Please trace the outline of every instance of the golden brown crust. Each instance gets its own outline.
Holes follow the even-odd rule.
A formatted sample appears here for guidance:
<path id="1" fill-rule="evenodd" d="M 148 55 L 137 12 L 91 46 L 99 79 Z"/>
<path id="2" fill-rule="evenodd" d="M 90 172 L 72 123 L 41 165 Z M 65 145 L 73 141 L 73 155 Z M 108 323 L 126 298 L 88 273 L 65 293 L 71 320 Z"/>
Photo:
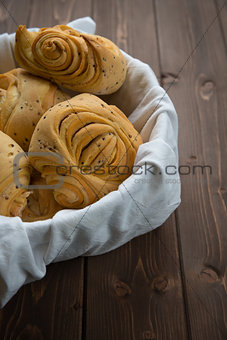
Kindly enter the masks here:
<path id="1" fill-rule="evenodd" d="M 34 132 L 29 149 L 30 152 L 51 152 L 52 156 L 46 156 L 45 154 L 35 157 L 30 157 L 32 164 L 42 175 L 50 185 L 56 184 L 59 180 L 59 174 L 65 175 L 63 187 L 55 190 L 54 195 L 58 203 L 65 207 L 72 208 L 82 208 L 96 201 L 111 191 L 116 190 L 121 182 L 130 175 L 138 147 L 142 143 L 142 139 L 132 125 L 120 110 L 114 106 L 109 105 L 96 96 L 88 94 L 81 94 L 55 106 L 48 111 L 39 122 Z M 59 162 L 54 155 L 56 154 L 63 155 L 62 168 L 59 168 Z"/>
<path id="2" fill-rule="evenodd" d="M 56 85 L 39 77 L 34 76 L 22 69 L 18 68 L 10 71 L 4 74 L 0 74 L 0 129 L 15 140 L 25 151 L 27 151 L 31 137 L 37 123 L 41 117 L 49 108 L 57 103 L 65 100 L 69 98 L 69 96 L 58 89 Z"/>
<path id="3" fill-rule="evenodd" d="M 27 200 L 27 205 L 23 211 L 22 220 L 25 222 L 31 222 L 41 220 L 45 220 L 51 218 L 59 211 L 63 209 L 54 199 L 53 190 L 49 189 L 41 189 L 38 187 L 46 185 L 45 179 L 41 178 L 40 174 L 37 172 L 32 175 L 30 184 L 38 188 L 34 188 L 32 193 Z"/>
<path id="4" fill-rule="evenodd" d="M 0 132 L 0 169 L 1 167 L 0 176 L 0 215 L 9 216 L 21 216 L 22 212 L 25 207 L 27 203 L 26 199 L 30 193 L 27 189 L 18 187 L 16 182 L 14 178 L 13 171 L 15 171 L 13 167 L 15 156 L 23 152 L 19 145 L 11 138 L 1 131 Z M 25 185 L 29 185 L 31 169 L 29 165 L 28 159 L 23 155 L 20 159 L 17 174 L 18 179 L 21 184 Z"/>
<path id="5" fill-rule="evenodd" d="M 106 38 L 96 35 L 81 33 L 65 25 L 58 25 L 51 28 L 43 28 L 38 32 L 28 32 L 25 26 L 19 26 L 16 33 L 15 54 L 17 60 L 20 65 L 31 72 L 42 77 L 53 80 L 58 84 L 66 88 L 80 92 L 88 92 L 96 94 L 109 94 L 118 90 L 125 80 L 127 67 L 125 58 L 116 45 Z"/>

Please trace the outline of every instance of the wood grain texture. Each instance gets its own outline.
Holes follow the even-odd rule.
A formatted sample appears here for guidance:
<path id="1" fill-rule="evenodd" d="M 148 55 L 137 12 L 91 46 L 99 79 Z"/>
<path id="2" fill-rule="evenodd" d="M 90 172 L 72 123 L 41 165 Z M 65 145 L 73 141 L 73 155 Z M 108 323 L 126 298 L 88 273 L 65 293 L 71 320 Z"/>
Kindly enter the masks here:
<path id="1" fill-rule="evenodd" d="M 160 229 L 141 237 L 135 239 L 119 249 L 105 255 L 87 259 L 87 270 L 86 323 L 84 329 L 86 340 L 110 339 L 128 339 L 132 340 L 153 339 L 177 340 L 187 339 L 187 329 L 185 319 L 184 303 L 182 291 L 179 261 L 177 247 L 177 239 L 174 215 Z M 97 23 L 97 34 L 106 35 L 127 52 L 135 56 L 143 56 L 143 60 L 148 62 L 156 71 L 159 76 L 159 66 L 157 41 L 153 1 L 142 1 L 139 8 L 137 1 L 110 1 L 106 2 L 94 1 L 94 18 Z M 108 16 L 104 13 L 112 13 Z"/>
<path id="2" fill-rule="evenodd" d="M 179 145 L 180 157 L 181 171 L 185 173 L 190 171 L 189 175 L 182 175 L 182 203 L 177 212 L 177 217 L 179 232 L 181 239 L 181 248 L 187 295 L 187 302 L 189 309 L 189 323 L 191 327 L 191 338 L 195 340 L 208 339 L 215 340 L 227 338 L 227 274 L 226 183 L 227 167 L 226 158 L 227 132 L 226 109 L 226 90 L 227 74 L 222 72 L 226 61 L 225 48 L 218 20 L 214 20 L 217 12 L 213 1 L 170 1 L 157 1 L 157 16 L 160 47 L 161 67 L 164 74 L 177 76 L 177 81 L 171 85 L 171 76 L 166 82 L 164 77 L 164 84 L 173 100 L 179 115 Z M 204 175 L 200 168 L 192 169 L 197 165 L 206 165 L 212 167 L 212 175 L 209 168 L 204 169 Z M 184 64 L 183 70 L 179 73 Z"/>
<path id="3" fill-rule="evenodd" d="M 218 17 L 220 24 L 220 28 L 223 38 L 223 40 L 225 45 L 226 55 L 227 53 L 227 1 L 225 0 L 215 0 L 216 7 L 216 11 L 218 15 Z"/>
<path id="4" fill-rule="evenodd" d="M 15 32 L 16 29 L 19 24 L 23 24 L 27 23 L 30 14 L 31 8 L 31 1 L 27 0 L 21 0 L 20 3 L 16 0 L 1 0 L 0 3 L 0 34 L 3 33 L 11 33 Z"/>
<path id="5" fill-rule="evenodd" d="M 56 0 L 58 1 L 52 0 L 47 1 L 45 0 L 38 1 L 34 1 L 32 5 L 32 10 L 31 15 L 29 21 L 29 27 L 43 27 L 60 24 L 66 24 L 71 21 L 81 17 L 87 16 L 91 16 L 92 4 L 92 0 Z M 39 15 L 36 14 L 39 13 Z"/>
<path id="6" fill-rule="evenodd" d="M 142 0 L 139 6 L 137 0 L 118 0 L 114 1 L 110 0 L 106 1 L 99 1 L 97 0 L 93 2 L 93 16 L 97 24 L 97 34 L 103 35 L 114 41 L 123 50 L 134 57 L 151 65 L 157 76 L 159 75 L 159 68 L 158 49 L 154 8 L 154 1 L 150 0 Z"/>
<path id="7" fill-rule="evenodd" d="M 153 339 L 159 339 L 178 340 L 187 339 L 180 273 L 176 240 L 176 234 L 174 230 L 174 216 L 172 216 L 162 227 L 144 236 L 135 239 L 117 250 L 103 256 L 88 258 L 87 284 L 86 327 L 86 340 L 107 339 L 128 339 L 132 340 Z"/>
<path id="8" fill-rule="evenodd" d="M 16 339 L 18 340 L 31 339 L 43 340 L 50 339 L 82 339 L 82 325 L 83 303 L 83 259 L 76 259 L 62 263 L 52 264 L 47 267 L 47 275 L 41 280 L 24 286 L 20 290 L 13 298 L 0 312 L 0 340 Z"/>
<path id="9" fill-rule="evenodd" d="M 171 216 L 163 226 L 148 234 L 137 238 L 118 249 L 106 255 L 88 258 L 81 258 L 48 266 L 45 278 L 22 288 L 0 313 L 0 340 L 42 339 L 111 340 L 225 340 L 227 336 L 227 219 L 226 211 L 227 197 L 227 167 L 226 156 L 227 134 L 226 52 L 227 30 L 227 5 L 224 0 L 125 0 L 30 0 L 1 0 L 0 5 L 0 32 L 14 32 L 18 24 L 26 24 L 31 27 L 47 26 L 64 23 L 79 17 L 90 15 L 97 21 L 97 33 L 111 39 L 128 53 L 150 64 L 176 106 L 179 118 L 179 144 L 182 186 L 182 203 L 176 214 Z"/>

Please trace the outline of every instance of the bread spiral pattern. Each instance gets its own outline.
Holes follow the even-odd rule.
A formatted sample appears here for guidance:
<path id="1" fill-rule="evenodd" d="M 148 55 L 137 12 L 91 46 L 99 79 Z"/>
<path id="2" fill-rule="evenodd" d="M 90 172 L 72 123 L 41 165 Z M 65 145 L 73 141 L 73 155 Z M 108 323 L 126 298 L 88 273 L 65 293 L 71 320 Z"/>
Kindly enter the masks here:
<path id="1" fill-rule="evenodd" d="M 27 205 L 23 211 L 22 218 L 23 222 L 30 222 L 48 219 L 53 217 L 59 210 L 64 209 L 54 200 L 53 190 L 49 189 L 41 189 L 40 186 L 45 186 L 46 184 L 45 180 L 41 177 L 39 173 L 32 173 L 30 184 L 37 187 L 31 191 L 33 192 L 31 194 L 27 200 Z"/>
<path id="2" fill-rule="evenodd" d="M 125 80 L 127 67 L 125 58 L 118 47 L 111 41 L 101 36 L 81 33 L 65 25 L 58 25 L 51 28 L 43 28 L 38 32 L 29 32 L 25 26 L 19 26 L 16 33 L 15 54 L 17 60 L 20 66 L 35 74 L 51 80 L 66 88 L 80 92 L 87 92 L 95 94 L 109 94 L 118 90 Z"/>
<path id="3" fill-rule="evenodd" d="M 47 110 L 52 106 L 69 98 L 67 94 L 62 92 L 56 85 L 48 81 L 32 75 L 19 67 L 4 74 L 0 74 L 0 129 L 15 140 L 26 152 L 27 152 L 31 137 L 37 123 L 46 110 Z"/>
<path id="4" fill-rule="evenodd" d="M 25 207 L 27 203 L 26 199 L 30 194 L 30 192 L 24 188 L 18 187 L 14 181 L 13 168 L 13 164 L 15 156 L 23 152 L 19 145 L 12 139 L 0 130 L 0 169 L 1 167 L 0 176 L 0 215 L 12 217 L 15 216 L 21 216 L 22 212 Z M 28 158 L 22 155 L 19 162 L 19 169 L 17 175 L 20 183 L 24 185 L 29 185 L 30 177 L 30 173 L 31 169 L 29 165 Z"/>
<path id="5" fill-rule="evenodd" d="M 30 155 L 30 160 L 32 164 L 42 175 L 46 180 L 49 185 L 55 185 L 59 180 L 60 175 L 64 176 L 64 184 L 53 192 L 57 202 L 64 207 L 73 208 L 82 208 L 96 201 L 111 191 L 116 190 L 121 182 L 130 175 L 138 147 L 142 143 L 142 139 L 127 118 L 117 107 L 107 104 L 99 98 L 90 94 L 81 94 L 59 104 L 48 110 L 38 123 L 32 137 L 29 152 L 39 152 L 39 155 Z M 56 154 L 62 155 L 63 159 L 61 165 L 53 156 Z M 45 154 L 49 151 L 49 155 Z"/>

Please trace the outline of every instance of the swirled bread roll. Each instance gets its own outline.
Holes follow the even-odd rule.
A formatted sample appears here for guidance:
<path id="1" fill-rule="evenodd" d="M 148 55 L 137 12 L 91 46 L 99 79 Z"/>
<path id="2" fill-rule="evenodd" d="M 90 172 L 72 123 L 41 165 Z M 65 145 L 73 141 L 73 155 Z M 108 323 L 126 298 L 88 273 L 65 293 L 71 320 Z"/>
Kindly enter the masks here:
<path id="1" fill-rule="evenodd" d="M 52 189 L 44 189 L 39 187 L 46 185 L 45 179 L 41 178 L 40 174 L 38 172 L 33 174 L 32 173 L 30 185 L 37 187 L 33 189 L 32 194 L 28 197 L 27 201 L 27 205 L 24 210 L 22 216 L 22 220 L 25 222 L 30 222 L 52 218 L 58 211 L 64 209 L 55 201 Z"/>
<path id="2" fill-rule="evenodd" d="M 116 190 L 121 182 L 130 175 L 138 147 L 142 143 L 142 139 L 127 118 L 117 107 L 107 104 L 99 98 L 90 94 L 82 94 L 72 98 L 68 101 L 56 105 L 47 111 L 37 125 L 32 138 L 29 150 L 31 152 L 40 152 L 39 155 L 30 156 L 30 160 L 32 164 L 42 175 L 50 186 L 59 183 L 60 175 L 64 176 L 64 184 L 59 188 L 54 190 L 54 195 L 56 200 L 60 205 L 70 208 L 82 208 L 98 200 L 111 191 Z M 55 154 L 62 155 L 62 161 L 57 161 Z"/>
<path id="3" fill-rule="evenodd" d="M 115 44 L 106 38 L 96 35 L 81 33 L 65 25 L 58 25 L 51 28 L 43 28 L 38 32 L 29 32 L 25 26 L 19 26 L 16 32 L 15 53 L 16 58 L 20 66 L 35 74 L 51 80 L 66 88 L 80 92 L 89 92 L 95 94 L 109 94 L 118 90 L 124 82 L 126 75 L 126 61 L 123 55 Z"/>
<path id="4" fill-rule="evenodd" d="M 24 188 L 18 186 L 14 179 L 13 171 L 14 171 L 13 167 L 14 157 L 20 153 L 23 153 L 23 151 L 17 143 L 7 135 L 0 130 L 0 195 L 0 215 L 8 216 L 10 217 L 17 216 L 21 216 L 22 212 L 25 207 L 27 203 L 26 198 L 29 196 L 30 192 Z M 29 185 L 30 177 L 30 173 L 31 169 L 29 165 L 28 158 L 23 154 L 19 161 L 18 166 L 17 179 L 18 177 L 19 183 L 17 184 Z"/>
<path id="5" fill-rule="evenodd" d="M 45 111 L 47 111 L 52 106 L 59 102 L 63 101 L 69 98 L 69 96 L 61 91 L 56 85 L 51 82 L 32 75 L 21 68 L 17 68 L 4 74 L 0 74 L 0 130 L 1 130 L 13 138 L 25 151 L 27 151 L 32 134 L 37 123 Z"/>

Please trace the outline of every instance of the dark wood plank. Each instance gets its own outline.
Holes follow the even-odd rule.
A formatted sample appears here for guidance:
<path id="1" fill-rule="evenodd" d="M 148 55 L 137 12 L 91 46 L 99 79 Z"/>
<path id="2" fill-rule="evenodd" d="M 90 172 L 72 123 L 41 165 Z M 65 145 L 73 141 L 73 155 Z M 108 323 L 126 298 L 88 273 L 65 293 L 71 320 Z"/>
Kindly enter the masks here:
<path id="1" fill-rule="evenodd" d="M 89 258 L 87 277 L 86 340 L 107 339 L 128 339 L 132 340 L 149 339 L 182 340 L 187 339 L 184 310 L 182 298 L 182 292 L 180 272 L 177 249 L 174 215 L 159 229 L 133 240 L 117 250 L 102 256 Z"/>
<path id="2" fill-rule="evenodd" d="M 23 340 L 26 339 L 35 339 L 39 340 L 44 339 L 82 339 L 82 325 L 83 303 L 83 259 L 66 261 L 63 263 L 52 264 L 47 267 L 47 275 L 41 280 L 24 286 L 20 290 L 14 297 L 0 312 L 0 339 L 4 340 L 11 339 Z"/>
<path id="3" fill-rule="evenodd" d="M 97 33 L 103 35 L 118 44 L 119 47 L 132 56 L 139 59 L 144 62 L 149 63 L 158 77 L 159 73 L 159 68 L 158 49 L 156 31 L 156 25 L 155 21 L 153 1 L 149 0 L 142 0 L 141 4 L 138 8 L 138 2 L 126 0 L 124 1 L 116 0 L 118 1 L 100 1 L 96 0 L 94 3 L 94 18 L 97 24 Z M 108 15 L 105 13 L 111 13 Z"/>
<path id="4" fill-rule="evenodd" d="M 225 0 L 215 0 L 217 15 L 218 13 L 218 17 L 220 24 L 221 33 L 222 33 L 225 46 L 226 52 L 227 54 L 227 1 Z"/>
<path id="5" fill-rule="evenodd" d="M 11 33 L 15 32 L 16 29 L 19 24 L 23 24 L 27 23 L 29 16 L 29 14 L 31 9 L 30 4 L 32 3 L 28 0 L 21 0 L 20 2 L 16 0 L 3 0 L 1 1 L 0 2 L 0 34 L 5 33 Z"/>
<path id="6" fill-rule="evenodd" d="M 227 282 L 226 263 L 226 167 L 224 156 L 226 141 L 226 102 L 224 66 L 226 62 L 224 51 L 226 35 L 225 9 L 221 13 L 220 18 L 221 26 L 216 22 L 210 29 L 169 91 L 179 114 L 180 124 L 180 150 L 181 164 L 189 167 L 191 174 L 187 176 L 183 174 L 182 203 L 177 215 L 178 227 L 176 235 L 174 215 L 163 226 L 149 234 L 136 239 L 119 249 L 104 256 L 89 258 L 86 268 L 87 272 L 86 293 L 87 317 L 84 323 L 84 338 L 90 339 L 185 339 L 187 336 L 180 275 L 179 255 L 177 249 L 177 233 L 181 238 L 180 252 L 186 291 L 186 314 L 190 323 L 189 339 L 226 339 L 227 302 L 226 293 Z M 69 262 L 50 265 L 45 279 L 24 287 L 0 313 L 0 338 L 29 338 L 40 339 L 81 338 L 83 274 L 83 260 L 77 259 Z M 160 44 L 162 80 L 167 89 L 212 21 L 217 12 L 212 0 L 194 1 L 168 0 L 164 2 L 156 1 L 159 40 Z M 94 5 L 94 17 L 98 22 L 98 33 L 108 36 L 129 53 L 151 64 L 158 76 L 160 72 L 154 11 L 153 2 L 143 0 L 140 7 L 136 1 L 118 1 L 96 1 Z M 15 32 L 16 23 L 26 23 L 30 26 L 41 26 L 50 25 L 49 18 L 53 24 L 65 22 L 81 15 L 88 15 L 87 9 L 92 5 L 88 2 L 59 1 L 54 3 L 50 1 L 42 2 L 42 10 L 38 2 L 33 2 L 34 7 L 28 7 L 31 2 L 10 0 L 6 2 L 15 21 L 1 7 L 0 32 Z M 193 175 L 193 165 L 212 165 L 213 174 L 209 175 L 209 168 L 205 170 L 205 175 L 200 174 L 199 170 Z M 218 7 L 222 5 L 221 1 L 217 0 Z M 183 173 L 188 168 L 181 168 Z"/>
<path id="7" fill-rule="evenodd" d="M 106 255 L 88 258 L 87 263 L 87 275 L 86 320 L 84 329 L 87 340 L 104 339 L 122 339 L 138 340 L 143 339 L 172 340 L 182 340 L 187 339 L 187 331 L 179 263 L 174 214 L 163 226 L 153 232 L 135 239 L 124 246 Z M 108 37 L 116 43 L 127 52 L 142 59 L 150 64 L 159 76 L 159 65 L 153 1 L 142 1 L 138 9 L 138 1 L 117 1 L 105 2 L 95 1 L 94 6 L 94 18 L 97 22 L 97 33 Z M 108 17 L 106 13 L 112 13 Z"/>
<path id="8" fill-rule="evenodd" d="M 226 184 L 227 179 L 226 146 L 227 142 L 226 97 L 226 84 L 227 80 L 225 47 L 219 24 L 215 18 L 217 13 L 213 0 L 195 1 L 197 0 L 186 1 L 168 0 L 164 2 L 157 1 L 158 28 L 162 71 L 165 85 L 176 106 L 179 116 L 179 134 L 180 164 L 188 167 L 181 168 L 181 173 L 190 171 L 190 175 L 182 175 L 182 203 L 177 212 L 178 227 L 181 240 L 181 248 L 187 298 L 188 310 L 191 328 L 191 339 L 196 340 L 210 339 L 221 340 L 227 339 L 227 271 Z M 212 176 L 209 168 L 204 169 L 204 175 L 198 167 L 193 175 L 193 167 L 197 165 L 206 165 L 212 167 Z M 172 76 L 177 76 L 176 82 L 171 86 Z M 200 40 L 205 31 L 204 39 Z M 182 72 L 178 71 L 185 65 Z"/>
<path id="9" fill-rule="evenodd" d="M 63 24 L 67 24 L 68 22 L 81 17 L 87 16 L 91 16 L 92 6 L 92 0 L 60 0 L 56 1 L 52 0 L 46 1 L 34 1 L 32 6 L 32 10 L 29 22 L 29 27 L 44 27 L 52 25 Z"/>

